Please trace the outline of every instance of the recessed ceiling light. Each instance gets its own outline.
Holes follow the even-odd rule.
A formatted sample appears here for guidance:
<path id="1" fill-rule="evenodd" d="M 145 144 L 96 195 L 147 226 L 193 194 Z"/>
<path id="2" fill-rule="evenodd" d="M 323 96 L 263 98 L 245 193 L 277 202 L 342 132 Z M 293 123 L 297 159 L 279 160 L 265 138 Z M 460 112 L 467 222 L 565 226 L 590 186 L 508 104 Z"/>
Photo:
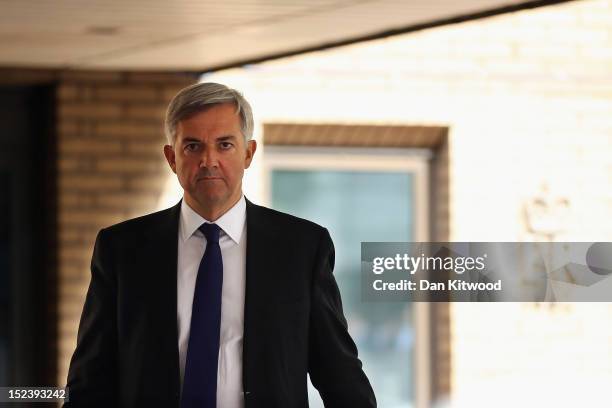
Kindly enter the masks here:
<path id="1" fill-rule="evenodd" d="M 86 33 L 96 35 L 105 36 L 109 36 L 116 35 L 120 31 L 119 27 L 113 26 L 91 26 L 86 29 Z"/>

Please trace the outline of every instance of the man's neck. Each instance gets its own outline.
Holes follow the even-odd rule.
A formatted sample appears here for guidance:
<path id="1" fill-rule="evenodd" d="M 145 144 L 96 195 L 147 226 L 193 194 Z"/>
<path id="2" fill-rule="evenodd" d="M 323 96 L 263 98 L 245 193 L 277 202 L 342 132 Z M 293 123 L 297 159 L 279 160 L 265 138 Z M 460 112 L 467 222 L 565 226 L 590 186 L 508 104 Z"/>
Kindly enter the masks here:
<path id="1" fill-rule="evenodd" d="M 240 200 L 242 196 L 242 191 L 235 200 L 227 201 L 231 204 L 217 207 L 215 206 L 202 206 L 196 201 L 192 199 L 192 197 L 187 194 L 184 195 L 184 199 L 191 209 L 192 209 L 202 217 L 208 221 L 213 222 L 217 220 L 235 205 Z"/>

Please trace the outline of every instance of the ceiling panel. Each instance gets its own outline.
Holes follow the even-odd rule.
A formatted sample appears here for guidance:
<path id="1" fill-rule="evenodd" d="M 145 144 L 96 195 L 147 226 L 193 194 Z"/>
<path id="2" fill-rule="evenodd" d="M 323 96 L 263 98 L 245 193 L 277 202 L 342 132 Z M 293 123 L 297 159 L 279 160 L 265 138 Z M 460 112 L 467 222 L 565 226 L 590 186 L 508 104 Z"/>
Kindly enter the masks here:
<path id="1" fill-rule="evenodd" d="M 208 68 L 297 50 L 374 34 L 384 31 L 523 3 L 515 0 L 364 0 L 358 1 L 336 0 L 226 0 L 222 2 L 185 0 L 122 0 L 66 0 L 12 1 L 0 0 L 0 65 L 104 69 L 161 69 L 204 70 Z"/>

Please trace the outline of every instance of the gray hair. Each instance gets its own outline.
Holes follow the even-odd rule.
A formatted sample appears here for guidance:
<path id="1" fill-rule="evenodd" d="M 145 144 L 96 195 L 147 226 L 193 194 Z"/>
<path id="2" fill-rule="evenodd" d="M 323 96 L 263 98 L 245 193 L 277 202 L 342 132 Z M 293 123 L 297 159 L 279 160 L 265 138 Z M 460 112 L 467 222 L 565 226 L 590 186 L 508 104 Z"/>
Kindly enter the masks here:
<path id="1" fill-rule="evenodd" d="M 179 122 L 197 113 L 219 104 L 230 103 L 234 104 L 236 108 L 236 114 L 239 115 L 242 135 L 243 135 L 245 142 L 251 139 L 253 135 L 253 116 L 251 106 L 240 92 L 221 84 L 209 82 L 207 83 L 200 83 L 191 85 L 178 92 L 171 101 L 166 112 L 165 123 L 164 127 L 166 136 L 170 145 L 173 145 L 176 140 L 176 130 Z"/>

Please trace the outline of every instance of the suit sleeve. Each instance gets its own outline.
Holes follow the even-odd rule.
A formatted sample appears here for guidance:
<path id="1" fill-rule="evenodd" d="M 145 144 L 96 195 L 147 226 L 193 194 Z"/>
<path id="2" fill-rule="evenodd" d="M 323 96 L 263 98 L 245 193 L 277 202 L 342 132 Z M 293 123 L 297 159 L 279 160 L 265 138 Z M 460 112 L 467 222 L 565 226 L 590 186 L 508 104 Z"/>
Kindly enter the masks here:
<path id="1" fill-rule="evenodd" d="M 116 317 L 117 281 L 112 269 L 111 253 L 108 243 L 108 238 L 105 230 L 101 230 L 96 239 L 91 265 L 91 278 L 78 330 L 77 345 L 70 364 L 67 382 L 69 402 L 64 404 L 64 408 L 116 406 L 118 389 L 117 382 L 117 325 Z"/>
<path id="2" fill-rule="evenodd" d="M 309 342 L 309 373 L 312 382 L 319 392 L 324 403 L 327 408 L 345 407 L 362 408 L 376 407 L 376 400 L 371 386 L 362 368 L 362 363 L 358 358 L 356 346 L 348 332 L 346 320 L 344 316 L 339 290 L 333 275 L 334 259 L 334 246 L 326 228 L 322 234 L 317 251 L 316 262 L 313 279 Z"/>

